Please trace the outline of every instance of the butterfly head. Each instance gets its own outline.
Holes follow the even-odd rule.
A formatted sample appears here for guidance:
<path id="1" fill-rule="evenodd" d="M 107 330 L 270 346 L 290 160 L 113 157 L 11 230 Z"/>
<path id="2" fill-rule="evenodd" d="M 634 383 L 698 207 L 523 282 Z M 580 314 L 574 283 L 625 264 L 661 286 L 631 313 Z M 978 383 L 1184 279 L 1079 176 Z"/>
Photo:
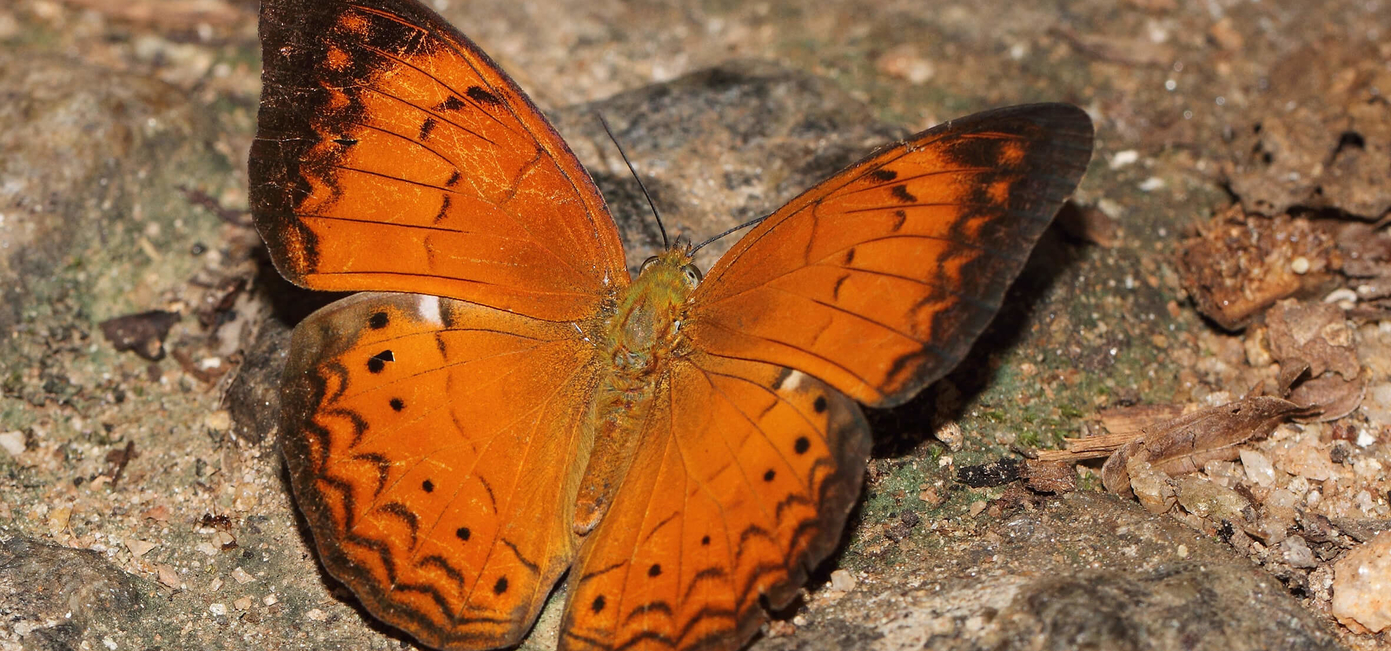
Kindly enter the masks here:
<path id="1" fill-rule="evenodd" d="M 672 344 L 679 329 L 689 298 L 702 279 L 699 269 L 694 266 L 688 246 L 678 245 L 644 261 L 637 277 L 621 301 L 617 315 L 619 345 L 624 349 L 635 353 L 644 354 L 668 347 Z"/>

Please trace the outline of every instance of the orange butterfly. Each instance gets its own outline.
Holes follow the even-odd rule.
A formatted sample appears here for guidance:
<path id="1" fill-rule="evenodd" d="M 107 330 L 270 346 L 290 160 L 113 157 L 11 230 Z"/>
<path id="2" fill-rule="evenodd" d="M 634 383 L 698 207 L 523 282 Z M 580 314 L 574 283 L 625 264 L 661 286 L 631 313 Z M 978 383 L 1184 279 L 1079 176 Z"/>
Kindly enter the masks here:
<path id="1" fill-rule="evenodd" d="M 1092 123 L 1075 107 L 1050 103 L 991 111 L 939 126 L 882 150 L 812 188 L 753 228 L 701 279 L 686 244 L 666 250 L 630 278 L 616 228 L 602 197 L 572 152 L 520 89 L 475 45 L 415 0 L 265 0 L 261 20 L 264 88 L 250 171 L 255 220 L 282 275 L 307 289 L 364 291 L 311 315 L 296 328 L 285 376 L 281 440 L 297 501 L 310 524 L 323 562 L 375 615 L 436 648 L 483 649 L 515 645 L 529 629 L 560 576 L 569 570 L 561 649 L 735 649 L 766 621 L 765 606 L 783 607 L 836 544 L 860 488 L 871 443 L 857 401 L 876 408 L 900 404 L 952 368 L 991 319 L 1034 243 L 1080 178 L 1091 155 Z"/>

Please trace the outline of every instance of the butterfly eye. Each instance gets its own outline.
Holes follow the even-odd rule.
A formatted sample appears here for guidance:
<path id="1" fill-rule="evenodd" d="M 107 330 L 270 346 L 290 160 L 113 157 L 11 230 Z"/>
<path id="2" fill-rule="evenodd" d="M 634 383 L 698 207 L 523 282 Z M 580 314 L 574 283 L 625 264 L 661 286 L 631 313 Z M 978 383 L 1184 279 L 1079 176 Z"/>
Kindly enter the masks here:
<path id="1" fill-rule="evenodd" d="M 658 260 L 658 256 L 651 256 L 645 260 L 642 264 L 639 269 L 639 273 L 646 271 L 650 266 Z"/>
<path id="2" fill-rule="evenodd" d="M 702 279 L 702 275 L 698 268 L 693 265 L 682 265 L 682 271 L 685 279 L 688 285 L 693 288 L 699 285 Z"/>

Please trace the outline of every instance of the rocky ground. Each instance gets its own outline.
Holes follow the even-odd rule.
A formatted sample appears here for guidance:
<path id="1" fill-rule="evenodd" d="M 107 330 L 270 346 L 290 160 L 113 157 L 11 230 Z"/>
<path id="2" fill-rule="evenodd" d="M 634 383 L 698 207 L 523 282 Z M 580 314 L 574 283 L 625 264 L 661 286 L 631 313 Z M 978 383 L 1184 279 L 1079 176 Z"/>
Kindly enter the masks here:
<path id="1" fill-rule="evenodd" d="M 435 0 L 433 4 L 498 60 L 552 117 L 608 195 L 634 261 L 650 252 L 655 234 L 634 186 L 591 115 L 601 109 L 653 187 L 671 229 L 703 236 L 769 210 L 876 144 L 988 106 L 1066 100 L 1089 110 L 1098 126 L 1096 157 L 1071 206 L 1038 248 L 996 323 L 960 369 L 900 409 L 870 414 L 877 436 L 866 492 L 842 545 L 791 609 L 775 614 L 754 649 L 1391 649 L 1391 312 L 1391 241 L 1381 229 L 1391 207 L 1391 8 L 1383 2 L 1095 0 L 1068 3 L 853 1 L 806 3 Z M 410 648 L 410 639 L 376 622 L 317 565 L 276 451 L 276 387 L 289 327 L 329 298 L 290 290 L 269 265 L 247 216 L 246 161 L 259 93 L 256 3 L 246 0 L 13 0 L 0 6 L 0 452 L 0 649 Z M 1321 409 L 1255 429 L 1219 419 L 1200 455 L 1138 454 L 1119 485 L 1100 459 L 1043 463 L 1097 434 L 1153 442 L 1183 430 L 1173 421 L 1264 394 Z M 555 608 L 544 614 L 527 648 L 554 645 Z M 1169 475 L 1168 461 L 1198 471 Z"/>

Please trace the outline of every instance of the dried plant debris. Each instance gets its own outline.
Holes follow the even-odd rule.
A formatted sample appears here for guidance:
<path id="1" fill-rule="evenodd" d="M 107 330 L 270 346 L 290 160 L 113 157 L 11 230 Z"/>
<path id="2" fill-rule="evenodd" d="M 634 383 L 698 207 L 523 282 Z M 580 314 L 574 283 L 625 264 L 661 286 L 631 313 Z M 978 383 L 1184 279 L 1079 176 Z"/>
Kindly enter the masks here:
<path id="1" fill-rule="evenodd" d="M 1046 493 L 1059 494 L 1072 492 L 1077 489 L 1078 481 L 1077 471 L 1072 463 L 1060 461 L 1044 461 L 1036 459 L 1027 459 L 1022 462 L 1020 469 L 1020 475 L 1028 489 L 1038 493 Z"/>
<path id="2" fill-rule="evenodd" d="M 1391 184 L 1386 183 L 1387 170 L 1391 168 L 1391 111 L 1385 90 L 1391 87 L 1391 70 L 1383 64 L 1391 55 L 1388 43 L 1352 45 L 1341 40 L 1329 40 L 1296 50 L 1273 67 L 1266 80 L 1269 86 L 1249 115 L 1259 116 L 1255 121 L 1232 129 L 1231 158 L 1223 167 L 1228 186 L 1249 211 L 1274 215 L 1296 207 L 1332 209 L 1371 220 L 1391 211 Z M 1313 67 L 1338 71 L 1333 74 L 1311 72 Z"/>
<path id="3" fill-rule="evenodd" d="M 155 310 L 118 317 L 101 322 L 99 326 L 105 337 L 117 351 L 132 351 L 146 360 L 157 361 L 163 358 L 165 354 L 163 343 L 171 327 L 181 319 L 177 312 Z"/>
<path id="4" fill-rule="evenodd" d="M 1109 491 L 1124 495 L 1137 494 L 1151 511 L 1165 511 L 1173 505 L 1172 492 L 1159 475 L 1172 476 L 1199 471 L 1210 460 L 1235 460 L 1239 455 L 1237 446 L 1251 439 L 1266 436 L 1288 418 L 1306 413 L 1303 407 L 1282 399 L 1262 396 L 1242 399 L 1222 406 L 1203 409 L 1141 429 L 1141 435 L 1120 448 L 1108 458 L 1102 469 L 1103 484 Z"/>
<path id="5" fill-rule="evenodd" d="M 1019 461 L 1012 459 L 1003 459 L 992 463 L 969 466 L 964 466 L 958 469 L 957 476 L 958 481 L 973 488 L 993 487 L 1013 482 L 1021 478 L 1021 465 Z"/>
<path id="6" fill-rule="evenodd" d="M 1178 262 L 1183 285 L 1201 313 L 1229 331 L 1243 328 L 1275 301 L 1327 284 L 1330 270 L 1340 265 L 1333 235 L 1325 227 L 1317 226 L 1306 219 L 1282 215 L 1272 218 L 1246 214 L 1237 205 L 1198 229 L 1197 234 L 1181 243 Z"/>
<path id="7" fill-rule="evenodd" d="M 1267 336 L 1272 357 L 1283 368 L 1297 368 L 1307 364 L 1309 374 L 1293 382 L 1288 397 L 1292 402 L 1317 409 L 1316 419 L 1322 421 L 1334 420 L 1349 414 L 1359 406 L 1365 393 L 1367 381 L 1358 360 L 1353 331 L 1349 326 L 1341 308 L 1327 303 L 1302 303 L 1291 299 L 1279 302 L 1266 313 Z"/>

